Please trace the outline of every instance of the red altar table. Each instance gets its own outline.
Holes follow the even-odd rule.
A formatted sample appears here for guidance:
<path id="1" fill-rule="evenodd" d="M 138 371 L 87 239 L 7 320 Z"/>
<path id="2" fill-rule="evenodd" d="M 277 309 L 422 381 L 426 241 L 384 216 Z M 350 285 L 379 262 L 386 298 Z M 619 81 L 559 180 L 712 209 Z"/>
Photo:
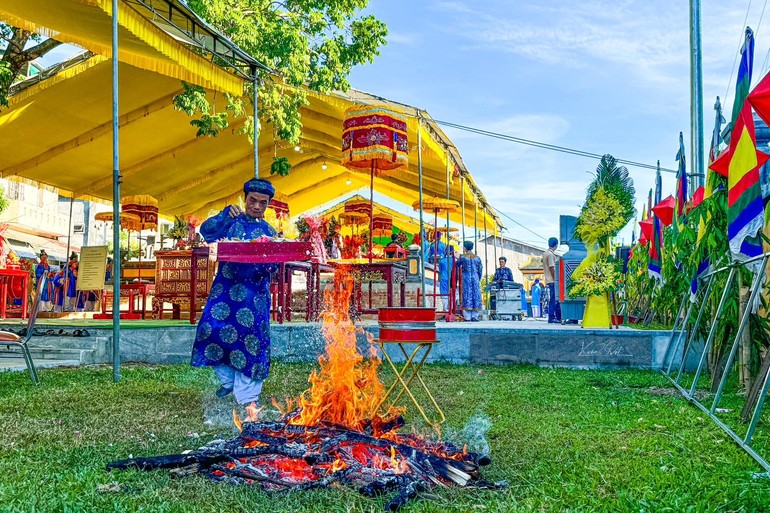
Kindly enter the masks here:
<path id="1" fill-rule="evenodd" d="M 372 294 L 372 282 L 386 282 L 386 298 L 388 307 L 394 307 L 394 285 L 398 285 L 400 293 L 399 306 L 404 307 L 406 294 L 406 259 L 374 259 L 371 263 L 366 259 L 357 259 L 353 260 L 339 260 L 329 261 L 334 265 L 347 267 L 351 269 L 356 279 L 356 287 L 354 293 L 354 314 L 378 314 L 378 309 L 373 307 Z M 362 299 L 362 287 L 363 283 L 368 283 L 369 294 L 368 308 L 363 308 Z"/>
<path id="2" fill-rule="evenodd" d="M 306 322 L 315 321 L 320 313 L 323 300 L 323 293 L 320 282 L 321 273 L 333 272 L 333 266 L 317 262 L 292 261 L 281 264 L 271 288 L 272 296 L 272 302 L 271 313 L 274 320 L 281 324 L 285 321 L 291 321 L 292 313 L 292 276 L 295 271 L 305 273 L 306 279 L 307 302 L 305 318 Z"/>
<path id="3" fill-rule="evenodd" d="M 134 284 L 126 284 L 120 286 L 120 293 L 121 297 L 129 297 L 128 310 L 120 312 L 120 319 L 146 319 L 146 308 L 147 296 L 155 290 L 155 285 L 150 283 L 136 283 Z M 113 319 L 113 314 L 112 307 L 113 293 L 106 291 L 102 291 L 101 308 L 101 314 L 94 314 L 94 319 Z M 141 308 L 137 311 L 136 304 L 141 297 Z"/>
<path id="4" fill-rule="evenodd" d="M 11 306 L 10 311 L 18 312 L 21 318 L 27 317 L 28 304 L 29 272 L 21 269 L 3 268 L 0 271 L 0 318 L 6 318 L 8 313 L 9 291 L 12 279 L 21 280 L 21 298 L 22 302 L 21 307 Z"/>

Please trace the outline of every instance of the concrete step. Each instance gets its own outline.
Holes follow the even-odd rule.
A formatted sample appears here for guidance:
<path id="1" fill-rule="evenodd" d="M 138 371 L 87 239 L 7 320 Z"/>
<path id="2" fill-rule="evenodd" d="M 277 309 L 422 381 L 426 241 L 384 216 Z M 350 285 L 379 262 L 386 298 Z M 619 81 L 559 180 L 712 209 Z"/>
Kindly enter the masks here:
<path id="1" fill-rule="evenodd" d="M 0 358 L 0 372 L 16 372 L 27 372 L 26 364 L 23 358 L 19 357 L 20 358 Z M 52 368 L 59 367 L 72 367 L 82 365 L 78 360 L 34 360 L 34 362 L 36 369 Z"/>
<path id="2" fill-rule="evenodd" d="M 29 345 L 30 351 L 35 362 L 42 360 L 60 360 L 75 361 L 79 364 L 91 364 L 96 363 L 96 349 L 85 349 L 58 347 L 53 347 L 35 346 Z M 0 356 L 5 355 L 19 355 L 21 350 L 12 348 L 6 350 L 6 346 L 0 345 Z"/>
<path id="3" fill-rule="evenodd" d="M 52 347 L 76 349 L 95 349 L 97 346 L 97 341 L 95 337 L 65 337 L 47 336 L 43 337 L 33 336 L 29 343 L 30 347 Z"/>

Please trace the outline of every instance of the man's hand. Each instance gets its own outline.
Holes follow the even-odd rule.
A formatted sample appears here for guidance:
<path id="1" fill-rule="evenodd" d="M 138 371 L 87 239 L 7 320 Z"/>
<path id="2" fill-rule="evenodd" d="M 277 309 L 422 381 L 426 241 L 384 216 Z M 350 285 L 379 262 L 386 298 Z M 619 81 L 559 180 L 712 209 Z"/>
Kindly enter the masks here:
<path id="1" fill-rule="evenodd" d="M 228 211 L 228 215 L 232 218 L 238 217 L 240 215 L 244 213 L 244 211 L 237 205 L 231 205 Z"/>

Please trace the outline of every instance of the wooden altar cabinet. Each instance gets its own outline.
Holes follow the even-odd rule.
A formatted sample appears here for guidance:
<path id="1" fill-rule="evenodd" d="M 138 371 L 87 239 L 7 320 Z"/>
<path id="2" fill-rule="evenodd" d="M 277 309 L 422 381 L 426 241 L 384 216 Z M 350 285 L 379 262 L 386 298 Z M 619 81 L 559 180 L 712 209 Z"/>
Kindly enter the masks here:
<path id="1" fill-rule="evenodd" d="M 190 323 L 195 325 L 198 309 L 203 309 L 211 287 L 215 268 L 215 262 L 209 258 L 209 247 L 201 247 L 190 250 L 182 250 L 160 251 L 155 252 L 156 263 L 155 276 L 155 294 L 153 298 L 153 320 L 162 318 L 164 302 L 172 304 L 172 319 L 180 319 L 182 307 L 188 307 L 190 315 Z"/>
<path id="2" fill-rule="evenodd" d="M 356 282 L 353 301 L 355 314 L 378 314 L 378 309 L 373 307 L 372 282 L 386 282 L 386 298 L 388 307 L 394 307 L 394 299 L 395 285 L 399 290 L 399 306 L 404 307 L 406 302 L 406 259 L 375 259 L 371 263 L 364 259 L 342 260 L 330 261 L 333 265 L 347 267 L 355 274 Z M 362 298 L 363 283 L 368 283 L 368 308 L 364 308 Z"/>

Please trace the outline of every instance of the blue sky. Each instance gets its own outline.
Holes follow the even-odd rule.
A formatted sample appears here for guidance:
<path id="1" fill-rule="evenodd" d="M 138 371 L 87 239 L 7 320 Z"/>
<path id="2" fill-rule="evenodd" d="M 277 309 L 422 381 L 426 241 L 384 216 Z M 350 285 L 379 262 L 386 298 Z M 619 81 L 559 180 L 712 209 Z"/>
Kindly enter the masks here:
<path id="1" fill-rule="evenodd" d="M 423 108 L 435 118 L 521 137 L 626 159 L 676 169 L 679 131 L 683 131 L 688 158 L 690 149 L 689 48 L 689 2 L 682 0 L 588 0 L 574 3 L 561 0 L 519 1 L 371 0 L 369 11 L 389 25 L 389 43 L 375 63 L 355 69 L 350 80 L 354 87 Z M 544 237 L 558 234 L 559 214 L 577 215 L 597 161 L 445 129 L 492 205 Z M 703 0 L 702 25 L 705 129 L 708 138 L 713 127 L 713 106 L 716 95 L 722 97 L 728 117 L 735 84 L 729 85 L 728 101 L 724 99 L 742 36 L 748 1 Z M 757 33 L 754 73 L 754 84 L 766 71 L 770 32 L 770 15 L 759 25 L 763 2 L 754 2 L 746 21 Z M 653 185 L 654 171 L 630 167 L 636 186 L 639 206 Z M 504 218 L 510 236 L 524 240 L 543 243 L 539 238 Z M 664 196 L 674 192 L 674 175 L 663 173 Z M 621 234 L 630 240 L 630 227 Z"/>
<path id="2" fill-rule="evenodd" d="M 662 166 L 675 170 L 679 131 L 683 131 L 689 160 L 689 2 L 685 0 L 585 0 L 577 3 L 560 0 L 521 1 L 517 0 L 450 1 L 446 0 L 371 0 L 368 10 L 389 25 L 389 43 L 374 63 L 355 69 L 349 79 L 353 87 L 427 110 L 434 118 L 534 140 L 650 164 L 660 160 Z M 558 236 L 559 214 L 577 215 L 597 161 L 491 139 L 446 128 L 446 132 L 459 149 L 468 168 L 493 206 L 543 237 Z M 755 1 L 747 13 L 748 0 L 702 0 L 703 60 L 705 133 L 708 139 L 713 125 L 713 103 L 718 94 L 729 113 L 734 92 L 734 65 L 746 23 L 756 31 L 754 84 L 767 72 L 770 43 L 770 11 L 761 25 L 764 3 Z M 636 186 L 639 207 L 653 185 L 654 171 L 630 167 Z M 503 218 L 511 237 L 542 245 L 543 239 Z M 663 173 L 664 196 L 674 192 L 674 175 Z M 46 61 L 56 61 L 65 48 L 47 56 Z M 630 241 L 631 226 L 620 234 Z"/>

